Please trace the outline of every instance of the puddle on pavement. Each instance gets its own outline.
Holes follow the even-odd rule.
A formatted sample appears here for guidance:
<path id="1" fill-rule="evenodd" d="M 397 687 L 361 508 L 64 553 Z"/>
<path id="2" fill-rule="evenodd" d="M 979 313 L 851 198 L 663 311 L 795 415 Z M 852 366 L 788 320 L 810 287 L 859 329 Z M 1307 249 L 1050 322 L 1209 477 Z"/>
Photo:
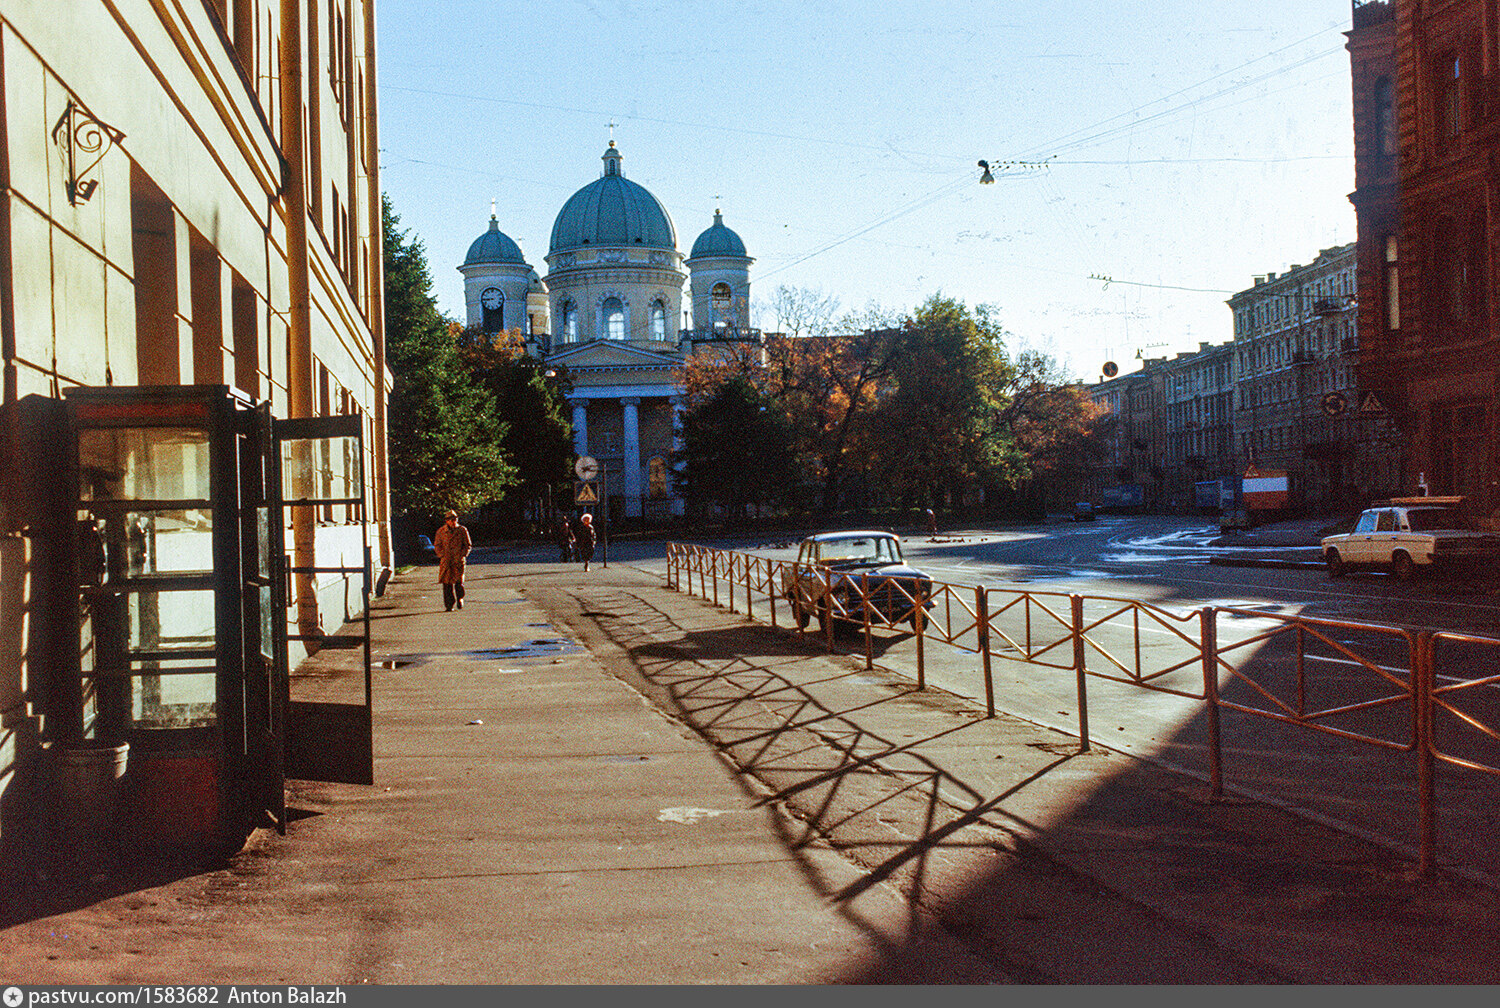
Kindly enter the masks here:
<path id="1" fill-rule="evenodd" d="M 563 638 L 547 638 L 529 641 L 521 645 L 505 648 L 470 650 L 461 653 L 467 657 L 494 660 L 506 659 L 510 660 L 545 657 L 578 653 L 583 650 L 581 646 L 570 640 Z"/>
<path id="2" fill-rule="evenodd" d="M 425 664 L 431 656 L 425 655 L 392 655 L 372 662 L 372 667 L 378 670 L 395 671 L 414 665 Z"/>

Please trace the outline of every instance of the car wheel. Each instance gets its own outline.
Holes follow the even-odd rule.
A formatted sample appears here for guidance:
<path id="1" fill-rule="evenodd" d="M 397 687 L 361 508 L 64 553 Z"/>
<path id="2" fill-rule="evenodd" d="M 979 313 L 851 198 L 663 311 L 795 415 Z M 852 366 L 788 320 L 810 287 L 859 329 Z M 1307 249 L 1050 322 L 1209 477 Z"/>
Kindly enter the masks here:
<path id="1" fill-rule="evenodd" d="M 1402 551 L 1393 555 L 1391 568 L 1394 575 L 1399 579 L 1405 581 L 1411 580 L 1415 573 L 1415 566 L 1410 556 Z"/>
<path id="2" fill-rule="evenodd" d="M 1347 571 L 1347 567 L 1337 551 L 1338 550 L 1329 550 L 1325 556 L 1325 560 L 1329 577 L 1334 578 L 1342 577 Z"/>

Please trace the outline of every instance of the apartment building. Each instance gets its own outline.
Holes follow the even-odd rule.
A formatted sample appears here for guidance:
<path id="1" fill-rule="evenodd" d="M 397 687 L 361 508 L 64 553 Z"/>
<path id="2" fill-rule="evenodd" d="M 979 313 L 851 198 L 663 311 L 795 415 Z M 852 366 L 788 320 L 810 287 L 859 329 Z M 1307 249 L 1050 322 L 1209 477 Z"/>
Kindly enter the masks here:
<path id="1" fill-rule="evenodd" d="M 348 640 L 340 629 L 365 608 L 364 583 L 390 567 L 385 458 L 385 403 L 391 380 L 384 362 L 372 0 L 0 0 L 0 189 L 0 467 L 0 640 L 0 842 L 10 867 L 83 832 L 89 801 L 67 788 L 91 752 L 109 751 L 124 777 L 99 780 L 93 813 L 133 800 L 136 827 L 182 828 L 175 841 L 207 841 L 259 820 L 285 824 L 281 785 L 299 726 L 286 692 L 287 661 Z"/>

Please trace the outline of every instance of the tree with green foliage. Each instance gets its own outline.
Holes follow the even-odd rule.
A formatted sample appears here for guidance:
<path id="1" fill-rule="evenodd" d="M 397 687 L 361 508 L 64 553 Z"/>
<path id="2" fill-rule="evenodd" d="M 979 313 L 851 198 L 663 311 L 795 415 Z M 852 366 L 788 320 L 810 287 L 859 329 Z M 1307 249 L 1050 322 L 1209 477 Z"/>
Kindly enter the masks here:
<path id="1" fill-rule="evenodd" d="M 505 494 L 505 510 L 512 519 L 519 517 L 528 501 L 545 499 L 546 488 L 570 481 L 573 450 L 571 423 L 564 419 L 563 396 L 571 389 L 566 369 L 559 366 L 559 373 L 548 378 L 541 361 L 527 352 L 524 335 L 518 330 L 487 334 L 480 326 L 462 330 L 457 337 L 461 357 L 473 378 L 492 395 L 497 416 L 504 420 L 505 430 L 500 446 L 516 471 L 516 481 Z"/>
<path id="2" fill-rule="evenodd" d="M 892 358 L 889 387 L 881 397 L 873 418 L 872 465 L 883 485 L 899 494 L 906 504 L 939 503 L 950 493 L 957 499 L 963 487 L 992 472 L 1016 465 L 1013 441 L 995 429 L 992 421 L 1012 369 L 1005 352 L 1003 331 L 986 306 L 973 310 L 940 294 L 932 296 L 902 324 Z"/>
<path id="3" fill-rule="evenodd" d="M 507 428 L 497 417 L 493 396 L 475 381 L 461 358 L 448 321 L 439 312 L 431 293 L 432 280 L 422 242 L 403 230 L 387 196 L 383 198 L 386 357 L 395 379 L 388 414 L 392 506 L 397 512 L 432 517 L 451 507 L 463 513 L 500 496 L 517 478 L 501 447 Z"/>
<path id="4" fill-rule="evenodd" d="M 687 411 L 683 419 L 683 448 L 674 455 L 674 488 L 691 504 L 716 503 L 730 508 L 760 507 L 780 502 L 797 486 L 798 470 L 792 446 L 792 431 L 784 413 L 745 376 L 729 377 Z"/>

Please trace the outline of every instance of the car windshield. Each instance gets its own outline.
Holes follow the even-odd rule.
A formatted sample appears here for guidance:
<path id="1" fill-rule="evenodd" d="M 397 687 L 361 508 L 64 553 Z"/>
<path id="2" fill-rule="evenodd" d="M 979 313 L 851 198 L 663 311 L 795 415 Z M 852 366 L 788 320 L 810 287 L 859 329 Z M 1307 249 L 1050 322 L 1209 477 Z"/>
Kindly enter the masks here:
<path id="1" fill-rule="evenodd" d="M 825 541 L 819 545 L 818 559 L 822 564 L 841 565 L 867 563 L 897 563 L 901 561 L 899 547 L 894 539 L 882 537 L 860 537 Z"/>
<path id="2" fill-rule="evenodd" d="M 1408 527 L 1413 531 L 1454 530 L 1467 530 L 1471 527 L 1456 510 L 1445 508 L 1421 508 L 1407 511 Z"/>

